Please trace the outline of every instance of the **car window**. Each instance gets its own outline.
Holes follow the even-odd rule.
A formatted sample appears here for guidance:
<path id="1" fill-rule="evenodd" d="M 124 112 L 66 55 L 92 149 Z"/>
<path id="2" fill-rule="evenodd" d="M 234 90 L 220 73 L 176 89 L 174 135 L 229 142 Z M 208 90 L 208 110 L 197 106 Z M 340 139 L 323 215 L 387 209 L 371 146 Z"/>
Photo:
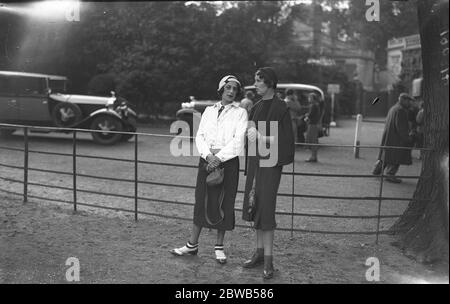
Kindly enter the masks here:
<path id="1" fill-rule="evenodd" d="M 296 90 L 295 92 L 297 96 L 298 100 L 302 106 L 307 106 L 309 105 L 308 100 L 308 95 L 312 93 L 313 93 L 317 94 L 321 99 L 321 95 L 319 91 L 313 90 Z"/>
<path id="2" fill-rule="evenodd" d="M 14 88 L 12 80 L 10 77 L 0 76 L 0 94 L 5 95 L 13 95 L 14 93 Z"/>
<path id="3" fill-rule="evenodd" d="M 16 79 L 16 83 L 17 93 L 19 95 L 41 95 L 45 94 L 46 83 L 46 79 L 44 78 L 32 77 L 20 77 Z"/>
<path id="4" fill-rule="evenodd" d="M 52 93 L 65 93 L 66 91 L 66 81 L 62 80 L 49 80 L 49 86 L 51 90 Z"/>

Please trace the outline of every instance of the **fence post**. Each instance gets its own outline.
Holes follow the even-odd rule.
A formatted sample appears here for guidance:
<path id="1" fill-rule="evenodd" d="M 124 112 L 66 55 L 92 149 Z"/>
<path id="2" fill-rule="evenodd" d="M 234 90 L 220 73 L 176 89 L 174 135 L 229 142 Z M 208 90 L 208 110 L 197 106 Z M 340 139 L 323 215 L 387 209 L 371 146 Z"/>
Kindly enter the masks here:
<path id="1" fill-rule="evenodd" d="M 139 220 L 138 219 L 138 136 L 139 135 L 135 134 L 135 221 Z"/>
<path id="2" fill-rule="evenodd" d="M 77 141 L 76 136 L 77 132 L 75 130 L 73 133 L 73 194 L 74 208 L 74 212 L 78 211 L 77 210 L 77 178 L 76 159 L 76 143 Z"/>
<path id="3" fill-rule="evenodd" d="M 25 127 L 24 130 L 24 184 L 23 195 L 24 197 L 23 202 L 26 203 L 28 202 L 28 195 L 27 197 L 28 189 L 28 162 L 29 158 L 28 139 L 28 127 Z"/>
<path id="4" fill-rule="evenodd" d="M 376 238 L 375 244 L 378 245 L 379 231 L 380 222 L 381 210 L 382 195 L 384 178 L 384 164 L 383 162 L 382 166 L 380 178 L 379 198 L 378 209 L 377 223 Z M 382 147 L 381 149 L 383 149 Z"/>
<path id="5" fill-rule="evenodd" d="M 291 201 L 292 205 L 291 210 L 292 210 L 291 219 L 291 238 L 293 237 L 293 233 L 294 213 L 294 194 L 295 176 L 295 156 L 294 159 L 292 167 L 292 202 Z"/>
<path id="6" fill-rule="evenodd" d="M 360 149 L 359 148 L 360 143 L 359 136 L 360 138 L 360 133 L 362 121 L 362 116 L 361 114 L 357 114 L 356 121 L 355 133 L 354 144 L 354 156 L 355 158 L 359 158 L 359 153 Z"/>

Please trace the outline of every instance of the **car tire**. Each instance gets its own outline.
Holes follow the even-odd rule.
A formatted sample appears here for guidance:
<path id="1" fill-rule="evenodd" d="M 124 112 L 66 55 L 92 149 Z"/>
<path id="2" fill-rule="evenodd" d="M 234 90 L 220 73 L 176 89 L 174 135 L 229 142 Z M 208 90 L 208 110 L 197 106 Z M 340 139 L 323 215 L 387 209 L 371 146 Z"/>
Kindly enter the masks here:
<path id="1" fill-rule="evenodd" d="M 59 127 L 70 127 L 74 126 L 82 120 L 82 114 L 81 110 L 78 105 L 68 102 L 60 102 L 53 107 L 52 114 L 52 119 L 55 125 Z"/>
<path id="2" fill-rule="evenodd" d="M 98 130 L 115 131 L 119 132 L 123 131 L 123 125 L 121 121 L 117 118 L 111 115 L 101 115 L 94 118 L 90 125 L 90 129 L 94 130 Z M 95 142 L 103 145 L 110 145 L 114 144 L 119 141 L 120 141 L 123 135 L 115 133 L 111 133 L 91 132 L 92 137 Z"/>
<path id="3" fill-rule="evenodd" d="M 0 129 L 0 137 L 5 138 L 9 138 L 14 133 L 16 129 Z"/>
<path id="4" fill-rule="evenodd" d="M 129 118 L 128 116 L 128 122 L 130 125 L 126 130 L 126 132 L 136 132 L 137 128 L 137 121 L 135 117 L 130 116 Z M 125 141 L 123 142 L 130 140 L 132 137 L 133 139 L 134 134 L 123 134 L 121 140 L 121 141 Z"/>

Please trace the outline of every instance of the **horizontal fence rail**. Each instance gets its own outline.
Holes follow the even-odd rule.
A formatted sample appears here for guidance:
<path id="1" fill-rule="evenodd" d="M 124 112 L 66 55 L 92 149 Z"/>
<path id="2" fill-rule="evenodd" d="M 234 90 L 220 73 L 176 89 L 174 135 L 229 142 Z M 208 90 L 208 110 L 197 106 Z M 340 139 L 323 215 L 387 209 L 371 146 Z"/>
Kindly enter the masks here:
<path id="1" fill-rule="evenodd" d="M 301 194 L 281 193 L 276 194 L 282 197 L 286 197 L 313 198 L 330 199 L 351 200 L 375 200 L 404 201 L 426 201 L 426 200 L 410 198 L 394 197 L 365 196 L 338 196 L 316 195 Z M 179 188 L 191 189 L 195 189 L 196 187 L 192 185 L 173 184 L 167 183 L 147 181 L 141 180 L 137 183 L 142 184 L 164 186 Z M 132 179 L 127 179 L 110 177 L 91 175 L 87 174 L 77 173 L 77 176 L 82 177 L 105 180 L 132 183 L 136 182 Z M 28 170 L 31 171 L 60 174 L 65 175 L 72 176 L 74 173 L 61 171 L 46 169 L 42 169 L 29 167 Z M 7 165 L 0 162 L 0 167 L 5 167 L 17 169 L 23 169 L 23 166 L 17 166 Z M 237 193 L 245 193 L 241 190 L 238 190 Z M 412 178 L 419 178 L 416 176 L 409 176 Z M 373 175 L 369 175 L 366 177 L 374 177 Z M 311 176 L 315 176 L 312 173 Z M 402 175 L 397 177 L 403 177 Z"/>
<path id="2" fill-rule="evenodd" d="M 71 204 L 76 212 L 76 206 L 81 206 L 126 212 L 135 214 L 135 221 L 139 214 L 188 221 L 193 221 L 191 218 L 149 212 L 138 210 L 138 202 L 142 201 L 189 206 L 194 207 L 194 203 L 138 196 L 138 185 L 151 185 L 189 189 L 195 189 L 194 185 L 184 185 L 150 181 L 138 180 L 138 166 L 143 165 L 154 165 L 198 169 L 197 165 L 178 164 L 174 163 L 139 160 L 137 151 L 138 145 L 137 136 L 149 136 L 167 138 L 177 137 L 187 139 L 192 139 L 192 137 L 186 136 L 156 134 L 133 132 L 124 132 L 48 127 L 43 127 L 8 124 L 0 124 L 0 128 L 19 128 L 24 130 L 24 148 L 17 148 L 0 146 L 0 150 L 24 152 L 24 165 L 22 166 L 0 163 L 0 167 L 13 169 L 24 170 L 24 179 L 20 180 L 9 177 L 0 176 L 0 180 L 15 183 L 24 183 L 24 193 L 15 192 L 0 188 L 0 192 L 8 194 L 24 196 L 24 203 L 30 198 L 34 199 Z M 397 231 L 379 229 L 380 219 L 387 218 L 398 218 L 402 215 L 381 215 L 381 201 L 426 201 L 430 199 L 421 199 L 394 197 L 382 197 L 383 178 L 388 175 L 347 174 L 311 173 L 295 172 L 295 161 L 291 172 L 283 171 L 283 175 L 292 176 L 292 193 L 278 193 L 278 197 L 292 197 L 292 212 L 282 211 L 275 211 L 277 215 L 291 216 L 291 228 L 277 227 L 276 230 L 293 232 L 328 234 L 375 235 L 377 244 L 379 234 L 389 234 Z M 380 178 L 380 190 L 378 196 L 338 196 L 299 194 L 294 193 L 294 176 L 302 176 L 340 178 Z M 76 153 L 77 139 L 77 132 L 90 132 L 131 134 L 135 136 L 134 159 L 115 158 L 111 157 L 80 154 Z M 378 201 L 378 215 L 349 215 L 302 213 L 294 212 L 295 198 L 329 199 L 351 201 Z M 331 231 L 299 229 L 293 227 L 294 216 L 303 217 L 346 219 L 377 219 L 377 231 Z M 73 132 L 73 153 L 63 153 L 34 150 L 28 148 L 28 133 L 29 129 L 35 129 Z M 134 163 L 134 179 L 126 179 L 111 177 L 107 177 L 78 173 L 76 167 L 77 158 L 96 159 Z M 77 186 L 77 177 L 106 180 L 130 183 L 134 183 L 134 195 L 128 195 L 83 189 Z M 71 157 L 73 161 L 73 170 L 69 172 L 30 167 L 28 163 L 29 153 Z M 134 210 L 91 204 L 77 201 L 77 193 L 82 193 L 130 199 L 134 199 Z M 73 177 L 73 187 L 60 186 L 28 181 L 28 171 L 66 175 Z M 28 186 L 51 188 L 73 192 L 73 201 L 44 197 L 28 194 Z M 343 145 L 313 144 L 296 143 L 295 145 L 352 148 L 383 149 L 402 149 L 432 151 L 427 148 L 405 147 L 379 146 Z M 412 176 L 406 175 L 397 177 L 409 179 L 430 178 L 427 176 Z M 249 228 L 251 225 L 236 225 L 236 227 Z M 242 212 L 241 208 L 235 208 L 235 211 Z M 241 189 L 237 193 L 245 193 Z M 241 168 L 239 172 L 245 172 Z"/>
<path id="3" fill-rule="evenodd" d="M 377 215 L 369 216 L 363 216 L 359 215 L 355 216 L 351 215 L 336 215 L 320 214 L 298 213 L 292 213 L 297 216 L 314 217 L 339 218 L 353 218 L 357 219 L 372 218 L 377 218 Z M 77 192 L 102 195 L 116 197 L 134 199 L 135 196 L 119 194 L 103 192 L 83 189 L 77 187 Z M 146 201 L 159 202 L 170 204 L 194 206 L 194 203 L 184 202 L 169 200 L 165 200 L 153 198 L 138 196 L 138 199 Z M 64 190 L 73 191 L 73 188 L 61 186 L 38 183 L 32 182 L 28 182 L 28 185 L 33 186 L 37 186 Z M 2 177 L 0 175 L 0 179 L 7 181 L 19 183 L 24 183 L 20 180 Z M 381 218 L 396 218 L 400 217 L 400 215 L 382 215 Z M 291 215 L 291 212 L 286 212 L 278 211 L 274 214 L 285 215 Z M 242 212 L 242 209 L 236 208 L 233 210 Z"/>

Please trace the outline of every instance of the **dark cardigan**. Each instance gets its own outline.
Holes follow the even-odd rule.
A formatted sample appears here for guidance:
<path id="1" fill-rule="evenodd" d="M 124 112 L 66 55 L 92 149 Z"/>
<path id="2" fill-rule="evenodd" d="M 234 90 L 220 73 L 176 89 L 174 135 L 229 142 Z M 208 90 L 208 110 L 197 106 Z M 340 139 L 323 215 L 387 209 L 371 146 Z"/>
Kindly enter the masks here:
<path id="1" fill-rule="evenodd" d="M 278 126 L 278 158 L 276 166 L 283 166 L 292 163 L 294 160 L 295 151 L 294 138 L 292 127 L 291 117 L 289 113 L 289 110 L 285 102 L 274 96 L 271 103 L 267 117 L 266 121 L 266 125 L 269 126 L 271 121 L 277 121 L 279 125 Z M 244 175 L 247 175 L 248 145 L 248 139 L 246 136 L 245 153 L 245 171 Z"/>

